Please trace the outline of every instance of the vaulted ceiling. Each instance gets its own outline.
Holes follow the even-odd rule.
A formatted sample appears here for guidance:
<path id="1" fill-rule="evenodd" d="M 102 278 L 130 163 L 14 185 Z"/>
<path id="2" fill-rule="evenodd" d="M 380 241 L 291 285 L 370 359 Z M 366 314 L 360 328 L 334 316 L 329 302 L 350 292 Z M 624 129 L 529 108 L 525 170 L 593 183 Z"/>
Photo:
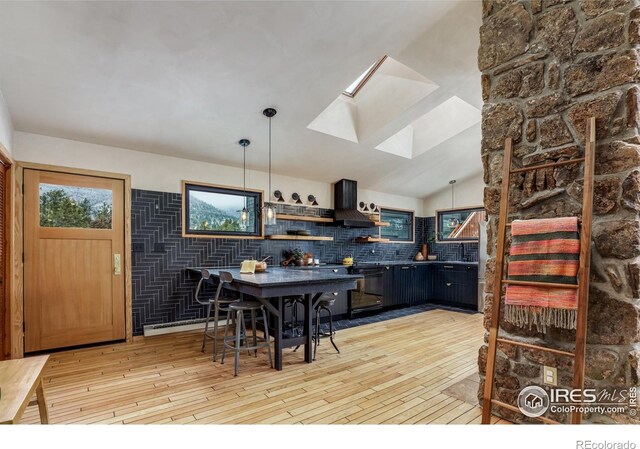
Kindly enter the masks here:
<path id="1" fill-rule="evenodd" d="M 235 166 L 242 165 L 242 154 L 236 142 L 245 137 L 253 141 L 248 154 L 248 167 L 265 170 L 267 166 L 267 121 L 260 111 L 270 105 L 279 111 L 273 120 L 274 172 L 293 176 L 330 182 L 344 177 L 358 180 L 362 188 L 423 198 L 447 185 L 449 179 L 463 179 L 480 171 L 480 124 L 473 125 L 445 139 L 429 132 L 428 113 L 454 97 L 480 110 L 482 104 L 476 58 L 481 17 L 480 2 L 393 2 L 0 2 L 0 83 L 16 130 Z M 436 84 L 438 88 L 361 136 L 354 142 L 306 128 L 370 65 L 385 54 Z M 394 136 L 405 139 L 408 127 L 413 125 L 413 159 L 374 149 Z"/>

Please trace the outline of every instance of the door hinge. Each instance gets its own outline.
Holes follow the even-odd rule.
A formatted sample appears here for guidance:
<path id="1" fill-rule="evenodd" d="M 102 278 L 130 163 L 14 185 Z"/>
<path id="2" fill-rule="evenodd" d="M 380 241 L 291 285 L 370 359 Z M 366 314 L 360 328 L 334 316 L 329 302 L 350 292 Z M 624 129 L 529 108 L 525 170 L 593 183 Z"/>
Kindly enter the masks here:
<path id="1" fill-rule="evenodd" d="M 23 265 L 25 261 L 25 255 L 23 251 L 22 253 L 22 261 Z"/>
<path id="2" fill-rule="evenodd" d="M 22 184 L 22 189 L 21 187 L 22 193 L 22 195 L 24 195 L 25 187 L 24 181 Z"/>
<path id="3" fill-rule="evenodd" d="M 23 320 L 23 334 L 26 333 L 26 324 Z"/>

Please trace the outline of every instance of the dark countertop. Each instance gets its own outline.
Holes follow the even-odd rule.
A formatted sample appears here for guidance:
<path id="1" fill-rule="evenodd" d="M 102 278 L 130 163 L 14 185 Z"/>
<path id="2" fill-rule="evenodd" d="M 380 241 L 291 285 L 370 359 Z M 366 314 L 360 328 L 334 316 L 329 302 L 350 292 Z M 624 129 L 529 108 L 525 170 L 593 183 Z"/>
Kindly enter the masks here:
<path id="1" fill-rule="evenodd" d="M 431 264 L 464 265 L 478 265 L 478 262 L 454 261 L 444 261 L 440 260 L 432 261 L 424 261 L 405 260 L 401 261 L 382 261 L 360 262 L 355 264 L 354 267 L 371 266 L 381 266 L 400 265 L 423 264 Z"/>
<path id="2" fill-rule="evenodd" d="M 338 274 L 331 271 L 307 269 L 306 270 L 275 267 L 269 267 L 266 272 L 251 274 L 240 274 L 240 267 L 226 267 L 222 268 L 207 268 L 213 276 L 217 276 L 220 271 L 226 271 L 232 274 L 235 282 L 262 288 L 265 287 L 295 285 L 318 283 L 329 283 L 337 281 L 352 281 L 363 278 L 361 275 L 343 274 Z M 188 270 L 200 273 L 201 268 L 191 266 Z"/>

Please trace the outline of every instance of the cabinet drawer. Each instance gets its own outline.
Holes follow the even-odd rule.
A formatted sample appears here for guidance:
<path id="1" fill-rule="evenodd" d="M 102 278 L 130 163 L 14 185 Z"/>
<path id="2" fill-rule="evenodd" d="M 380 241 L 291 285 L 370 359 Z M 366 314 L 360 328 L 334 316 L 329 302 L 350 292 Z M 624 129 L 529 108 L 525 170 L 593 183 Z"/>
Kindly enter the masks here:
<path id="1" fill-rule="evenodd" d="M 465 284 L 465 272 L 450 270 L 452 271 L 445 270 L 437 271 L 436 278 L 444 283 L 448 283 Z"/>

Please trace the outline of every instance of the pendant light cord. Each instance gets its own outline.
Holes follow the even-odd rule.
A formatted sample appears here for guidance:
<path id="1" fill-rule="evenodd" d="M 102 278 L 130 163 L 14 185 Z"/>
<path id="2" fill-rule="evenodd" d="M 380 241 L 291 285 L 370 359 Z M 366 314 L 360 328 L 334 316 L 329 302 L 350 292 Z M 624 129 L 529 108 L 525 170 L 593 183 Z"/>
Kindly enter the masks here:
<path id="1" fill-rule="evenodd" d="M 449 181 L 449 183 L 451 186 L 451 194 L 452 210 L 454 207 L 454 186 L 456 182 L 456 180 L 453 180 Z"/>
<path id="2" fill-rule="evenodd" d="M 244 203 L 244 208 L 245 210 L 247 205 L 246 186 L 246 146 L 248 145 L 243 145 L 243 183 Z"/>
<path id="3" fill-rule="evenodd" d="M 269 184 L 268 201 L 269 207 L 271 204 L 271 185 L 272 177 L 271 173 L 272 167 L 272 142 L 271 144 L 272 136 L 272 132 L 271 125 L 272 117 L 269 117 Z"/>

